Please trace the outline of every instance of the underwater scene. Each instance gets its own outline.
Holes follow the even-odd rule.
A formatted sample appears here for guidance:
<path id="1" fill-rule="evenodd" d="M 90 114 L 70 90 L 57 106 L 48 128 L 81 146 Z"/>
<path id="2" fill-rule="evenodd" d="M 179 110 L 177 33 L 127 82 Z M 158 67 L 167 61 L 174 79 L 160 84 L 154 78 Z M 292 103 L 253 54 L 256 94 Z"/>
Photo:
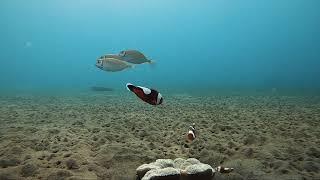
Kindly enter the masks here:
<path id="1" fill-rule="evenodd" d="M 246 180 L 320 180 L 320 0 L 204 0 L 198 1 L 174 0 L 0 0 L 0 180 L 32 180 L 36 179 L 51 180 Z"/>

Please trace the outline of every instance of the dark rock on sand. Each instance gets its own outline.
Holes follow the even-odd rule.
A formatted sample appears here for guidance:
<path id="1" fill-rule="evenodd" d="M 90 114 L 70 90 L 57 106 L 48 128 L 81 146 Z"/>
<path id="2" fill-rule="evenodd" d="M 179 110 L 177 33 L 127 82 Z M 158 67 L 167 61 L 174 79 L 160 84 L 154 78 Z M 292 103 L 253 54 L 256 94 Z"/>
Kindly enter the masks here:
<path id="1" fill-rule="evenodd" d="M 256 143 L 257 139 L 258 138 L 254 135 L 251 134 L 247 136 L 244 140 L 244 145 L 251 145 L 255 143 Z"/>
<path id="2" fill-rule="evenodd" d="M 24 157 L 24 161 L 25 161 L 32 158 L 32 156 L 31 155 L 27 155 Z"/>
<path id="3" fill-rule="evenodd" d="M 311 147 L 311 149 L 310 147 L 306 153 L 307 155 L 312 157 L 319 158 L 320 158 L 320 150 L 314 147 Z"/>
<path id="4" fill-rule="evenodd" d="M 281 160 L 277 160 L 275 161 L 271 163 L 270 162 L 270 167 L 272 167 L 274 169 L 278 169 L 285 163 Z"/>
<path id="5" fill-rule="evenodd" d="M 24 165 L 21 169 L 21 175 L 24 177 L 28 177 L 34 175 L 36 171 L 38 168 L 36 165 L 32 164 L 28 164 Z"/>
<path id="6" fill-rule="evenodd" d="M 247 148 L 243 150 L 243 155 L 244 153 L 245 157 L 249 158 L 253 156 L 254 150 L 251 148 Z"/>
<path id="7" fill-rule="evenodd" d="M 23 151 L 23 149 L 17 146 L 12 147 L 9 151 L 11 153 L 9 154 L 17 155 L 21 154 Z"/>
<path id="8" fill-rule="evenodd" d="M 63 180 L 67 178 L 72 176 L 73 174 L 71 172 L 64 170 L 59 170 L 59 171 L 52 173 L 47 177 L 47 180 Z"/>
<path id="9" fill-rule="evenodd" d="M 201 156 L 199 159 L 200 161 L 205 163 L 207 164 L 214 165 L 218 165 L 223 163 L 223 162 L 226 158 L 223 154 L 219 153 L 216 153 L 214 152 L 209 155 L 207 156 Z"/>
<path id="10" fill-rule="evenodd" d="M 319 165 L 318 164 L 311 161 L 306 161 L 308 162 L 305 162 L 303 166 L 306 171 L 309 172 L 313 172 L 317 173 L 319 170 Z"/>
<path id="11" fill-rule="evenodd" d="M 1 159 L 0 161 L 0 165 L 3 169 L 4 168 L 11 166 L 16 166 L 22 162 L 18 159 L 14 158 L 3 158 L 5 159 Z"/>
<path id="12" fill-rule="evenodd" d="M 235 172 L 234 172 L 232 173 L 231 173 L 227 175 L 220 174 L 216 174 L 214 177 L 214 180 L 245 180 L 245 178 L 239 174 Z"/>
<path id="13" fill-rule="evenodd" d="M 11 173 L 5 173 L 7 172 L 3 173 L 0 173 L 0 180 L 17 180 L 22 179 L 18 177 L 18 176 Z"/>
<path id="14" fill-rule="evenodd" d="M 66 162 L 66 165 L 68 169 L 78 169 L 79 167 L 78 162 L 77 164 L 76 160 L 72 159 L 68 159 Z"/>
<path id="15" fill-rule="evenodd" d="M 53 129 L 48 129 L 48 132 L 51 134 L 59 134 L 60 132 L 60 130 L 55 128 L 51 128 Z"/>
<path id="16" fill-rule="evenodd" d="M 35 145 L 30 148 L 32 148 L 36 151 L 39 151 L 48 150 L 49 148 L 50 143 L 49 140 L 42 140 L 36 143 L 35 144 Z"/>

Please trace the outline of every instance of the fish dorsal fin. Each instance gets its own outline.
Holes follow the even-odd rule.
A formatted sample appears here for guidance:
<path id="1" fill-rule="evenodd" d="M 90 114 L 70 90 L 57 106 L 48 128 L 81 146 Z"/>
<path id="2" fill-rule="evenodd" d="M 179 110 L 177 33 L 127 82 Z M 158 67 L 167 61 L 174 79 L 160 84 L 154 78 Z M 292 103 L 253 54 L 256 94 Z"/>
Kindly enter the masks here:
<path id="1" fill-rule="evenodd" d="M 143 87 L 139 86 L 136 86 L 142 89 L 145 94 L 150 94 L 151 92 L 152 91 L 148 88 Z"/>
<path id="2" fill-rule="evenodd" d="M 132 59 L 147 59 L 144 54 L 139 51 L 135 50 L 124 50 L 123 52 L 122 50 L 119 54 L 120 57 L 124 57 Z"/>

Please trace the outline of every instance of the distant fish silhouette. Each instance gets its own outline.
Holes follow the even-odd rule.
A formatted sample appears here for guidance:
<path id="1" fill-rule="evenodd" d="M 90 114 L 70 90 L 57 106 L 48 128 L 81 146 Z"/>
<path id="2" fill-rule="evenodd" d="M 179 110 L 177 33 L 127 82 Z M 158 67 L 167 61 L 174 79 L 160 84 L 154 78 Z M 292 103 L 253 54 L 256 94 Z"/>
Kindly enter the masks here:
<path id="1" fill-rule="evenodd" d="M 115 89 L 104 87 L 96 86 L 92 86 L 90 89 L 93 91 L 112 91 Z"/>
<path id="2" fill-rule="evenodd" d="M 136 50 L 124 50 L 119 53 L 119 55 L 122 59 L 123 60 L 127 62 L 135 64 L 150 63 L 155 63 L 149 59 L 146 58 L 144 54 Z"/>

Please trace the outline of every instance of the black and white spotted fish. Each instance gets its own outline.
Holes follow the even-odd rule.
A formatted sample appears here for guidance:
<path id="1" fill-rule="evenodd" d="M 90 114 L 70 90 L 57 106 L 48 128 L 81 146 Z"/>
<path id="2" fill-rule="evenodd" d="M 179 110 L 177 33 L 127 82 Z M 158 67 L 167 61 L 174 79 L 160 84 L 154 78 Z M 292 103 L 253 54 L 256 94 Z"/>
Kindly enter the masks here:
<path id="1" fill-rule="evenodd" d="M 134 93 L 142 100 L 152 105 L 158 105 L 162 103 L 163 102 L 163 98 L 161 94 L 157 91 L 153 89 L 145 88 L 147 87 L 137 86 L 132 85 L 134 84 L 128 83 L 127 82 L 126 86 L 128 90 Z"/>
<path id="2" fill-rule="evenodd" d="M 190 143 L 191 142 L 196 138 L 196 134 L 195 123 L 193 123 L 191 127 L 190 125 L 187 135 L 187 139 Z"/>

